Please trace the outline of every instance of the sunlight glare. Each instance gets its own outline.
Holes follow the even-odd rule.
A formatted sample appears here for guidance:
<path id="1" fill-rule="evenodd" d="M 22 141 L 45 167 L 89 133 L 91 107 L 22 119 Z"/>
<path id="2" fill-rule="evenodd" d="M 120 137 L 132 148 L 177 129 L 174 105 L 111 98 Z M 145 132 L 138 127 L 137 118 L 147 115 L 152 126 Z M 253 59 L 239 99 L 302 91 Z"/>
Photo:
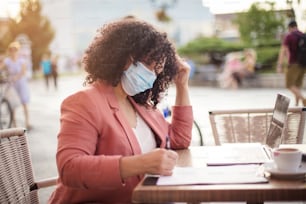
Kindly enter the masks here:
<path id="1" fill-rule="evenodd" d="M 15 18 L 17 15 L 19 11 L 20 5 L 20 1 L 18 0 L 1 0 L 0 5 L 0 18 L 6 17 L 10 17 Z"/>
<path id="2" fill-rule="evenodd" d="M 208 7 L 212 13 L 217 14 L 222 13 L 226 13 L 239 12 L 248 10 L 251 4 L 255 2 L 266 2 L 266 0 L 202 0 L 202 4 L 204 7 Z M 284 0 L 277 0 L 279 1 L 273 0 L 269 0 L 276 3 L 276 7 L 279 8 L 286 8 L 286 1 Z"/>

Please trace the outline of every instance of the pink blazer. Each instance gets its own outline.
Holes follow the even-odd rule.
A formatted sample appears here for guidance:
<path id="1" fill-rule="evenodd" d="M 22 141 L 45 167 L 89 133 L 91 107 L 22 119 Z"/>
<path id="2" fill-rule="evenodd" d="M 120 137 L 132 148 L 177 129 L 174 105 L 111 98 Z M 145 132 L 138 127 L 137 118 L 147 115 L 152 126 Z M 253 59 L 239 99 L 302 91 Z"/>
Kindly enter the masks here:
<path id="1" fill-rule="evenodd" d="M 88 202 L 111 203 L 130 203 L 132 191 L 143 176 L 132 177 L 123 181 L 121 180 L 119 168 L 119 161 L 120 157 L 124 156 L 141 154 L 141 150 L 136 137 L 132 129 L 129 125 L 120 109 L 112 87 L 99 82 L 66 98 L 61 105 L 61 124 L 60 131 L 58 135 L 58 147 L 56 156 L 59 176 L 58 184 L 56 189 L 49 199 L 49 203 L 83 203 Z M 176 149 L 186 148 L 190 145 L 191 139 L 191 132 L 193 119 L 192 106 L 177 106 L 173 107 L 172 123 L 170 124 L 164 119 L 160 111 L 146 108 L 137 104 L 131 99 L 133 105 L 138 113 L 155 133 L 156 140 L 159 147 L 165 147 L 165 137 L 169 134 L 171 141 L 171 148 Z"/>

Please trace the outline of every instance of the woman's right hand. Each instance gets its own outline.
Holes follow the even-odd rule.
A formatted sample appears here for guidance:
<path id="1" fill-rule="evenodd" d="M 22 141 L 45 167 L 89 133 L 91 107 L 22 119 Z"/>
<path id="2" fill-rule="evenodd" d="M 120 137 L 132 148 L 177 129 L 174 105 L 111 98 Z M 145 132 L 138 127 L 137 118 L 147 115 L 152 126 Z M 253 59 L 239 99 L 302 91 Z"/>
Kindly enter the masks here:
<path id="1" fill-rule="evenodd" d="M 178 155 L 175 151 L 158 148 L 150 152 L 144 154 L 132 156 L 122 157 L 120 160 L 120 171 L 122 179 L 125 179 L 132 176 L 147 174 L 159 175 L 168 176 L 172 175 L 175 166 L 178 158 Z"/>
<path id="2" fill-rule="evenodd" d="M 146 170 L 146 172 L 144 173 L 151 174 L 162 175 L 167 176 L 172 175 L 175 166 L 178 158 L 178 154 L 172 150 L 168 150 L 159 148 L 143 155 L 143 164 Z"/>

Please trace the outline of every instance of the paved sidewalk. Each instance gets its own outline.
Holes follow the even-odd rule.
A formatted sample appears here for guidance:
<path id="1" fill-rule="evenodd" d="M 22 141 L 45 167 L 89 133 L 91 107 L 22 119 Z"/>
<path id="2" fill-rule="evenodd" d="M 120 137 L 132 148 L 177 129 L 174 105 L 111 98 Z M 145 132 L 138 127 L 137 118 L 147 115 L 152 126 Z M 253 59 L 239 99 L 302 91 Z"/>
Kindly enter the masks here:
<path id="1" fill-rule="evenodd" d="M 32 124 L 34 128 L 28 134 L 28 138 L 30 145 L 35 174 L 37 179 L 56 176 L 57 174 L 55 159 L 57 140 L 57 135 L 59 128 L 59 110 L 61 102 L 64 98 L 82 87 L 83 79 L 81 75 L 76 76 L 67 76 L 59 78 L 59 88 L 56 92 L 53 87 L 47 92 L 42 80 L 35 80 L 31 81 L 31 93 L 30 116 Z M 285 89 L 251 89 L 227 90 L 216 88 L 192 86 L 190 94 L 191 101 L 193 105 L 195 119 L 200 126 L 204 137 L 204 141 L 205 145 L 212 145 L 213 141 L 208 116 L 208 111 L 214 109 L 245 108 L 272 107 L 275 101 L 277 93 L 282 93 L 288 96 L 293 100 L 292 95 Z M 53 188 L 40 191 L 41 203 L 45 204 Z M 167 98 L 167 104 L 174 104 L 174 89 L 170 88 Z M 19 126 L 23 126 L 23 114 L 21 109 L 18 109 L 18 117 L 17 121 Z"/>

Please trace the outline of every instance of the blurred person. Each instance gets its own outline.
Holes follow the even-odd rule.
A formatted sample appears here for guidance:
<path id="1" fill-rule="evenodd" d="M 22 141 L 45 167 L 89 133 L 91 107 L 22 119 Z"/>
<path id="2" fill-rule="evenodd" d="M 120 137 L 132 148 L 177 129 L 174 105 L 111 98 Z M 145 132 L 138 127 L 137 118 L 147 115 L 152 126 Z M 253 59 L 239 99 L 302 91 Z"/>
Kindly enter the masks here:
<path id="1" fill-rule="evenodd" d="M 231 52 L 226 55 L 224 67 L 223 71 L 218 78 L 219 83 L 222 88 L 226 88 L 237 89 L 238 87 L 238 83 L 236 79 L 234 78 L 233 73 L 238 72 L 238 70 L 243 69 L 243 64 L 241 60 L 242 56 L 241 52 Z"/>
<path id="2" fill-rule="evenodd" d="M 297 53 L 298 41 L 299 35 L 304 34 L 298 30 L 298 26 L 295 20 L 291 20 L 288 25 L 288 33 L 285 37 L 282 43 L 280 50 L 276 68 L 278 73 L 284 73 L 284 61 L 287 62 L 288 66 L 286 70 L 285 68 L 286 88 L 292 92 L 295 97 L 295 105 L 298 106 L 300 101 L 302 101 L 303 106 L 306 106 L 306 100 L 301 91 L 302 86 L 305 73 L 306 67 L 303 67 L 297 63 Z"/>
<path id="3" fill-rule="evenodd" d="M 50 59 L 51 53 L 49 52 L 43 54 L 42 59 L 40 64 L 43 75 L 45 82 L 46 88 L 48 91 L 49 87 L 49 80 L 52 75 L 51 58 Z"/>
<path id="4" fill-rule="evenodd" d="M 66 98 L 61 105 L 61 125 L 58 137 L 58 147 L 56 157 L 59 176 L 57 187 L 49 199 L 49 203 L 131 203 L 131 196 L 134 188 L 146 174 L 165 175 L 171 175 L 178 156 L 176 152 L 171 150 L 187 148 L 190 144 L 193 115 L 189 99 L 188 81 L 190 68 L 188 64 L 179 57 L 165 34 L 158 31 L 149 23 L 131 18 L 113 21 L 103 26 L 87 49 L 83 60 L 84 68 L 88 74 L 85 81 L 85 88 Z M 176 100 L 172 112 L 172 122 L 167 122 L 157 107 L 167 89 L 173 81 L 176 88 Z"/>
<path id="5" fill-rule="evenodd" d="M 243 56 L 242 63 L 241 67 L 232 73 L 232 75 L 237 84 L 237 86 L 241 86 L 242 85 L 242 81 L 245 77 L 246 78 L 253 76 L 255 71 L 256 59 L 257 59 L 256 52 L 254 49 L 245 49 L 243 53 Z"/>
<path id="6" fill-rule="evenodd" d="M 28 83 L 27 72 L 27 67 L 26 63 L 23 59 L 19 57 L 18 52 L 20 48 L 20 44 L 16 41 L 11 43 L 10 43 L 8 47 L 8 55 L 4 60 L 1 67 L 6 69 L 8 73 L 8 79 L 11 84 L 15 89 L 20 99 L 21 103 L 23 107 L 25 119 L 25 127 L 29 130 L 33 129 L 32 128 L 29 121 L 29 117 L 28 104 L 30 101 L 30 92 Z M 14 107 L 13 112 L 13 126 L 16 127 L 16 107 Z"/>
<path id="7" fill-rule="evenodd" d="M 219 77 L 219 82 L 222 88 L 231 88 L 236 89 L 240 86 L 242 85 L 242 80 L 253 75 L 255 71 L 255 67 L 257 56 L 256 58 L 256 53 L 254 49 L 246 49 L 242 52 L 238 52 L 230 53 L 226 56 L 226 61 L 224 66 L 224 70 Z"/>
<path id="8" fill-rule="evenodd" d="M 54 55 L 53 57 L 52 55 L 51 62 L 51 74 L 52 76 L 55 89 L 57 89 L 58 85 L 57 81 L 58 79 L 58 55 Z"/>

